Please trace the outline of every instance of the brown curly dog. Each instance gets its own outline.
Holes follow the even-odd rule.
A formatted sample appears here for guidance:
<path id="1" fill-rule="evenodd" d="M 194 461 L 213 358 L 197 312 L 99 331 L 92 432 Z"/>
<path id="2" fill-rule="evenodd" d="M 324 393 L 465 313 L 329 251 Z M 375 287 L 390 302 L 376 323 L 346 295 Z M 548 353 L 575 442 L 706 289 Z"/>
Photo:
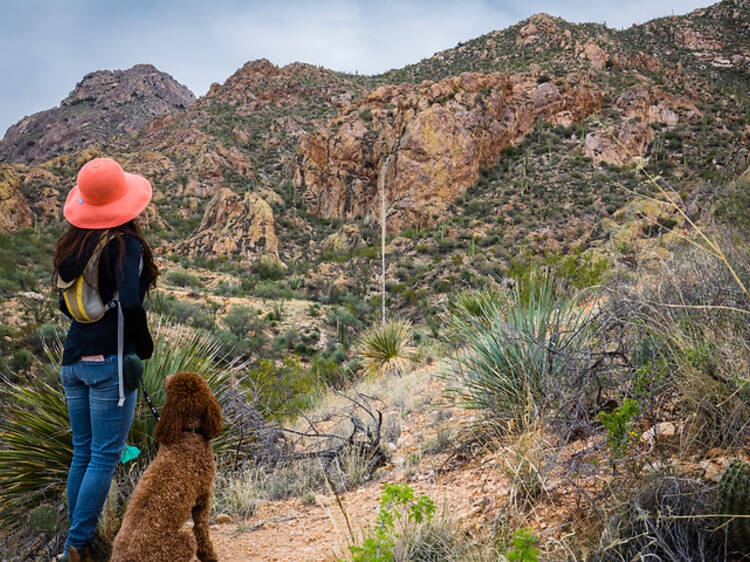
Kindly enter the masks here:
<path id="1" fill-rule="evenodd" d="M 165 379 L 166 399 L 154 436 L 161 445 L 156 456 L 144 473 L 132 495 L 121 527 L 113 543 L 111 562 L 167 562 L 192 561 L 196 555 L 203 562 L 217 560 L 209 535 L 209 513 L 211 488 L 216 469 L 213 450 L 209 440 L 217 436 L 222 429 L 222 416 L 220 406 L 205 380 L 195 373 L 183 372 Z M 183 527 L 191 514 L 194 522 L 192 533 Z"/>

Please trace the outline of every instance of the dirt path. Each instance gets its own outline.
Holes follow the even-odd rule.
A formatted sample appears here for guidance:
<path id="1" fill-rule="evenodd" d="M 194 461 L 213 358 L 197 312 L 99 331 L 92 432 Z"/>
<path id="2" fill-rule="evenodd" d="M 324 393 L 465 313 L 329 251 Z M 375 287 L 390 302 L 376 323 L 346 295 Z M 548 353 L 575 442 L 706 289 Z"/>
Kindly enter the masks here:
<path id="1" fill-rule="evenodd" d="M 494 459 L 475 461 L 456 470 L 440 472 L 440 467 L 447 456 L 446 451 L 431 455 L 424 451 L 427 445 L 435 442 L 439 433 L 470 423 L 474 413 L 456 409 L 446 410 L 435 404 L 441 396 L 442 383 L 433 377 L 437 364 L 433 365 L 404 377 L 374 382 L 372 388 L 359 388 L 363 392 L 382 400 L 388 413 L 403 412 L 400 420 L 401 434 L 390 447 L 393 453 L 391 463 L 377 472 L 375 480 L 339 495 L 356 542 L 367 536 L 376 518 L 381 494 L 386 484 L 407 482 L 419 494 L 428 494 L 435 502 L 439 511 L 445 508 L 453 519 L 460 520 L 466 528 L 479 531 L 498 500 L 504 503 L 508 493 L 507 483 L 502 482 L 503 474 L 494 468 Z M 220 561 L 322 561 L 346 558 L 351 540 L 346 520 L 333 494 L 318 493 L 314 505 L 303 505 L 298 498 L 261 502 L 253 517 L 245 521 L 212 525 L 211 533 Z M 320 408 L 332 408 L 335 404 L 326 404 Z"/>

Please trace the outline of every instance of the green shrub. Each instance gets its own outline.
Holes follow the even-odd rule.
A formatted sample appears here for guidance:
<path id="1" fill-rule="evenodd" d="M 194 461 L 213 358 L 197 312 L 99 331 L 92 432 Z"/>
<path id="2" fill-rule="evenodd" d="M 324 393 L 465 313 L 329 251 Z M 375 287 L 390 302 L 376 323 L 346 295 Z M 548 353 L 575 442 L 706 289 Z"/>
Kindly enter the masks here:
<path id="1" fill-rule="evenodd" d="M 263 280 L 276 280 L 280 279 L 285 275 L 286 271 L 283 265 L 274 259 L 266 256 L 262 256 L 252 264 L 252 271 Z"/>
<path id="2" fill-rule="evenodd" d="M 177 270 L 168 272 L 166 276 L 167 281 L 175 285 L 182 287 L 200 288 L 204 285 L 198 277 L 185 271 Z"/>
<path id="3" fill-rule="evenodd" d="M 295 356 L 288 355 L 279 363 L 266 359 L 261 359 L 256 367 L 248 370 L 242 380 L 243 384 L 251 391 L 255 398 L 255 404 L 266 417 L 277 419 L 282 419 L 297 415 L 300 409 L 308 409 L 316 402 L 319 397 L 321 389 L 319 383 L 314 374 L 303 368 Z"/>
<path id="4" fill-rule="evenodd" d="M 222 321 L 227 327 L 231 333 L 238 337 L 243 338 L 247 335 L 253 325 L 253 320 L 258 317 L 249 307 L 242 305 L 234 305 L 222 319 Z"/>
<path id="5" fill-rule="evenodd" d="M 640 408 L 636 400 L 629 398 L 624 400 L 622 404 L 610 413 L 604 412 L 600 412 L 597 417 L 607 431 L 606 439 L 613 461 L 622 457 L 626 454 L 635 436 L 632 432 L 633 421 L 640 411 Z"/>
<path id="6" fill-rule="evenodd" d="M 416 497 L 413 489 L 407 485 L 390 484 L 386 486 L 381 496 L 379 512 L 376 521 L 376 526 L 371 536 L 367 537 L 360 546 L 353 545 L 349 547 L 354 562 L 371 562 L 390 561 L 394 560 L 394 547 L 399 536 L 412 527 L 432 520 L 435 510 L 434 502 L 426 494 Z M 412 560 L 421 559 L 412 557 Z"/>
<path id="7" fill-rule="evenodd" d="M 587 314 L 577 307 L 575 301 L 566 296 L 555 296 L 551 279 L 547 277 L 540 280 L 530 275 L 528 287 L 523 288 L 516 286 L 502 306 L 488 306 L 482 316 L 465 318 L 460 315 L 453 322 L 458 340 L 465 342 L 465 350 L 458 353 L 452 361 L 452 372 L 458 379 L 458 384 L 447 389 L 448 394 L 453 397 L 464 407 L 481 410 L 490 419 L 504 427 L 510 425 L 526 425 L 542 413 L 565 376 L 569 358 L 587 344 L 589 335 Z"/>
<path id="8" fill-rule="evenodd" d="M 209 329 L 213 328 L 214 324 L 214 311 L 208 308 L 203 303 L 184 300 L 179 300 L 174 294 L 167 295 L 160 291 L 155 291 L 148 300 L 148 307 L 157 313 L 169 318 L 178 324 L 185 324 L 196 328 Z"/>

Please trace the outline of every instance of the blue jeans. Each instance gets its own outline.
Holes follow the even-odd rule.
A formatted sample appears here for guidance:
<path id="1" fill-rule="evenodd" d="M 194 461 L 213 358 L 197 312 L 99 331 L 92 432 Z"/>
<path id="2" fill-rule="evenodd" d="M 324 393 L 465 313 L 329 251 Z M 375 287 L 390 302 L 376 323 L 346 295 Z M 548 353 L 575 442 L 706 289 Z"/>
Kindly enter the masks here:
<path id="1" fill-rule="evenodd" d="M 92 542 L 96 529 L 97 522 L 105 500 L 133 418 L 136 402 L 136 391 L 128 392 L 123 407 L 118 407 L 118 388 L 117 355 L 109 355 L 102 361 L 79 361 L 61 367 L 61 376 L 66 398 L 73 437 L 73 457 L 67 481 L 69 531 L 65 546 L 66 553 L 72 545 L 80 550 Z"/>

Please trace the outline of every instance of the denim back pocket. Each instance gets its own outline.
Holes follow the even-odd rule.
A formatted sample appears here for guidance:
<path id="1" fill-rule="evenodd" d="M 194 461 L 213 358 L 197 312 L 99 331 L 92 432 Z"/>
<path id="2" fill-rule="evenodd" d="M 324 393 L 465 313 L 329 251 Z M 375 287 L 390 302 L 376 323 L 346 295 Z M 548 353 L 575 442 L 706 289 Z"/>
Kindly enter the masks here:
<path id="1" fill-rule="evenodd" d="M 115 380 L 115 368 L 116 356 L 106 358 L 104 361 L 87 361 L 81 360 L 77 362 L 77 377 L 84 383 L 89 386 L 99 385 L 107 382 L 111 382 Z"/>

